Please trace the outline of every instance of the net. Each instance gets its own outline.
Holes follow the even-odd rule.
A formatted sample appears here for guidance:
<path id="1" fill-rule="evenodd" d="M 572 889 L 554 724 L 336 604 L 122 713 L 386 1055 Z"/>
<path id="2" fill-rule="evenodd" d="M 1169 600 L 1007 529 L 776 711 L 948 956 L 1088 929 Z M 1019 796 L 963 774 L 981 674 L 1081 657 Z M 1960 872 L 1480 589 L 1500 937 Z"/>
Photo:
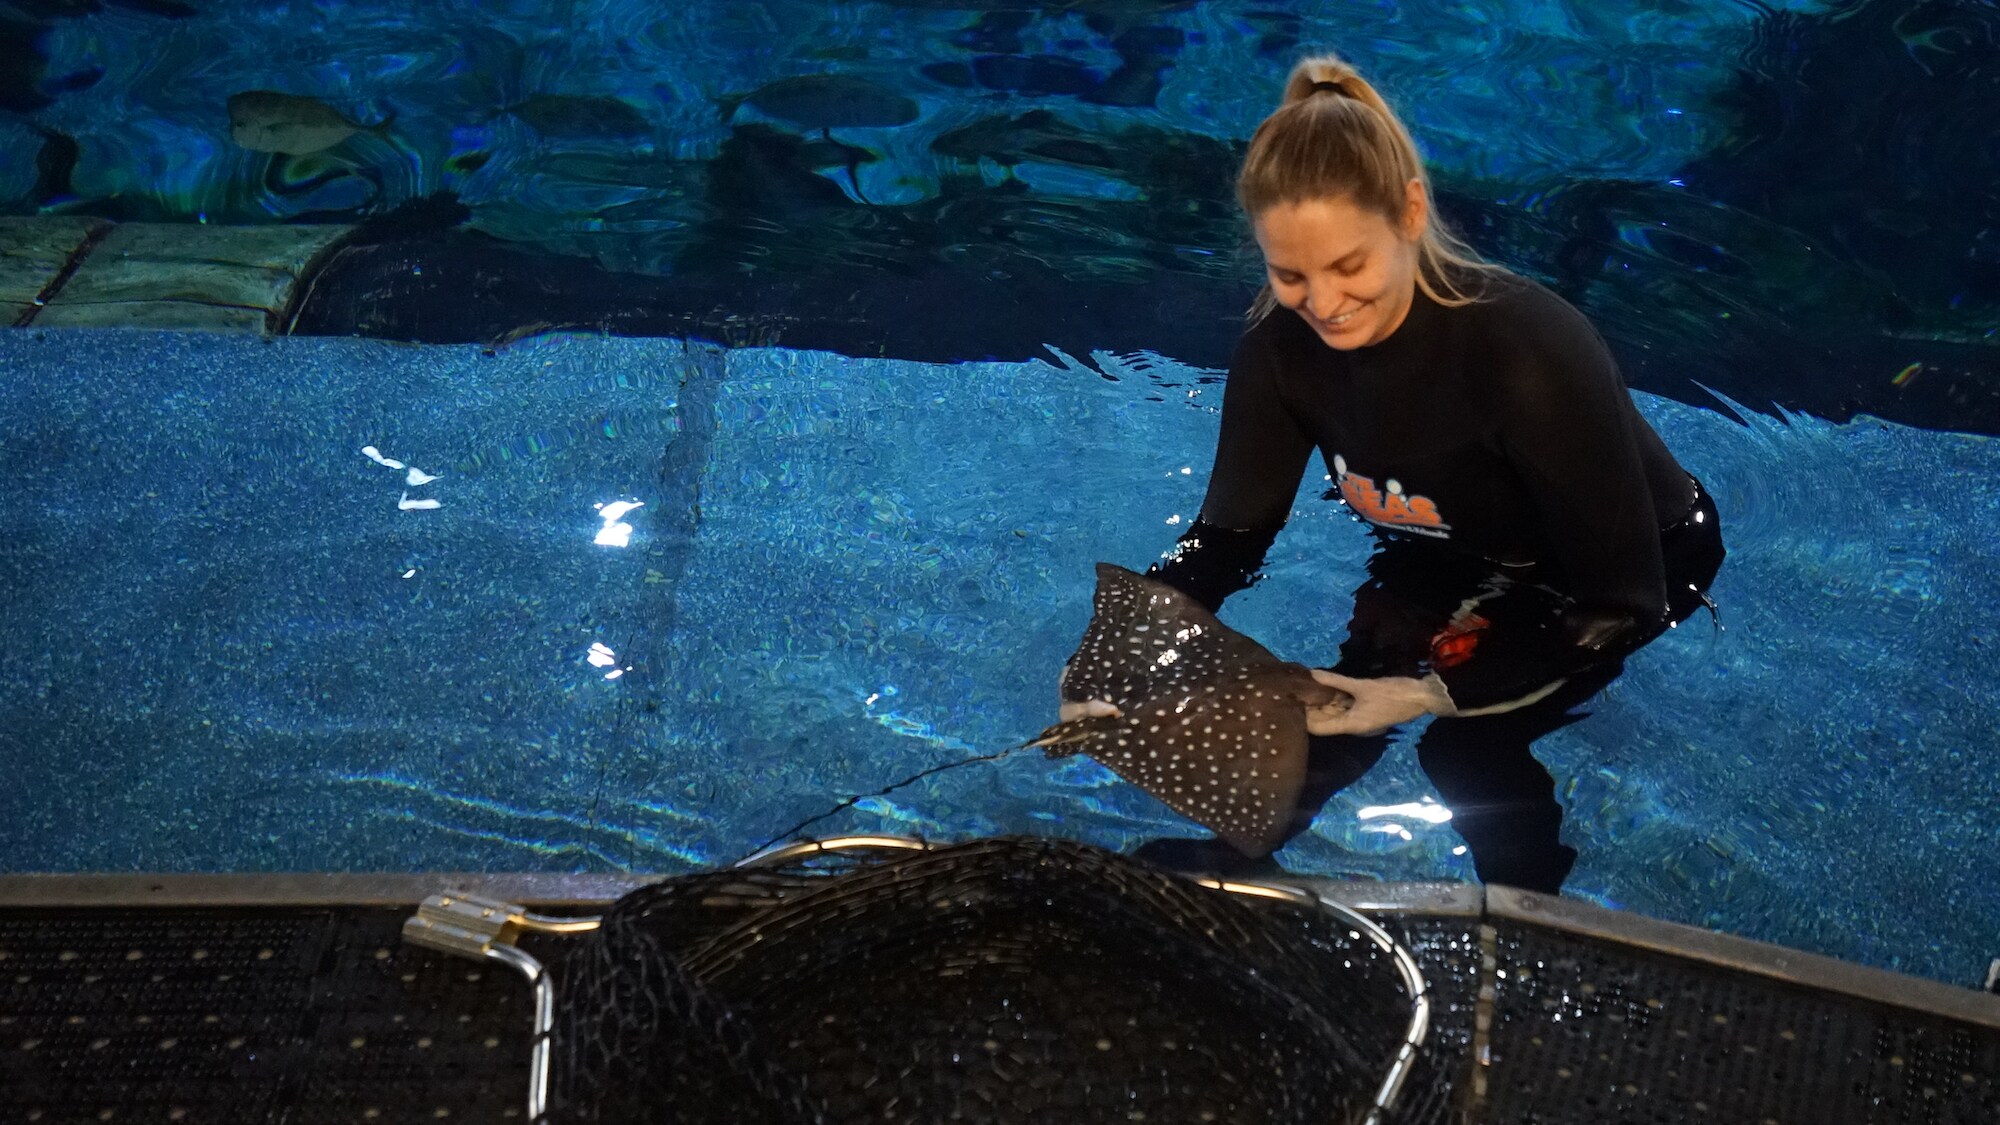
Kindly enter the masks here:
<path id="1" fill-rule="evenodd" d="M 561 963 L 552 1120 L 567 1122 L 1064 1122 L 1363 1122 L 1411 1026 L 1412 996 L 1393 966 L 1362 933 L 1316 904 L 1261 900 L 1207 888 L 1102 849 L 1052 839 L 999 838 L 872 862 L 836 860 L 836 867 L 724 872 L 672 880 L 627 894 Z"/>

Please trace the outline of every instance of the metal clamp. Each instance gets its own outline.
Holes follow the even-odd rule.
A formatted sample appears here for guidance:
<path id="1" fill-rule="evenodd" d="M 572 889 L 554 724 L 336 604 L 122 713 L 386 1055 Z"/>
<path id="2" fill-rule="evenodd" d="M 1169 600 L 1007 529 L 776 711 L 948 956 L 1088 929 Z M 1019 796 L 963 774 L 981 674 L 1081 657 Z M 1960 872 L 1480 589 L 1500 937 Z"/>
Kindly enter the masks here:
<path id="1" fill-rule="evenodd" d="M 429 896 L 403 927 L 403 938 L 410 943 L 470 959 L 499 961 L 520 973 L 528 980 L 534 995 L 533 1033 L 527 1119 L 531 1124 L 541 1122 L 547 1111 L 555 1001 L 553 984 L 541 962 L 513 944 L 523 932 L 565 934 L 589 932 L 601 926 L 601 916 L 564 918 L 533 913 L 521 906 L 472 895 L 443 893 Z"/>

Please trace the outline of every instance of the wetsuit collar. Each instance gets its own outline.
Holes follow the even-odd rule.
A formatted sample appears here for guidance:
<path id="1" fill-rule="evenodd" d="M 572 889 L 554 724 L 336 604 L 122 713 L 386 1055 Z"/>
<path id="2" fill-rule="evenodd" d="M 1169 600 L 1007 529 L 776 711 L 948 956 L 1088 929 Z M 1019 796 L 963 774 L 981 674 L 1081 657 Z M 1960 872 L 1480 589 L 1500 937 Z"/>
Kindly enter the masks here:
<path id="1" fill-rule="evenodd" d="M 1356 356 L 1364 356 L 1370 361 L 1392 361 L 1400 357 L 1415 355 L 1423 340 L 1430 336 L 1435 325 L 1435 318 L 1444 310 L 1424 292 L 1421 286 L 1413 286 L 1412 303 L 1401 324 L 1386 339 L 1355 351 Z"/>

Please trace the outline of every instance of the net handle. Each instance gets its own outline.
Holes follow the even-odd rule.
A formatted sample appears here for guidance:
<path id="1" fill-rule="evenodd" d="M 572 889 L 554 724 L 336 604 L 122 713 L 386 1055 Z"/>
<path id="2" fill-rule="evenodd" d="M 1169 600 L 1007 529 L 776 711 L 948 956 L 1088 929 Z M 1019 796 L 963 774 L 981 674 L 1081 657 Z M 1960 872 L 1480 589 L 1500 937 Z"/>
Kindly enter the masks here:
<path id="1" fill-rule="evenodd" d="M 1236 882 L 1213 879 L 1196 879 L 1196 884 L 1207 888 L 1321 908 L 1339 916 L 1354 928 L 1353 937 L 1366 937 L 1391 958 L 1412 1000 L 1412 1016 L 1402 1042 L 1363 1125 L 1381 1125 L 1385 1114 L 1393 1107 L 1426 1039 L 1430 1020 L 1430 1000 L 1428 986 L 1414 955 L 1375 921 L 1326 895 L 1288 884 L 1275 882 Z"/>
<path id="2" fill-rule="evenodd" d="M 733 869 L 772 866 L 788 861 L 820 854 L 865 850 L 932 851 L 935 846 L 920 838 L 889 835 L 854 835 L 818 840 L 806 840 L 769 846 L 732 864 Z"/>

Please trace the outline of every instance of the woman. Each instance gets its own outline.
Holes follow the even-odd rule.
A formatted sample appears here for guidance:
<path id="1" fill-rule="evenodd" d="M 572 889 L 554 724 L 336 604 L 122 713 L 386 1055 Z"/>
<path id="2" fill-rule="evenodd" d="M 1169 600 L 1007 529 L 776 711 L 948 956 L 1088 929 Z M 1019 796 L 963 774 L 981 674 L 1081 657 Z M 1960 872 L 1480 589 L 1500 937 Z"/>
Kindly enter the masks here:
<path id="1" fill-rule="evenodd" d="M 1559 839 L 1560 807 L 1529 746 L 1620 673 L 1624 657 L 1694 611 L 1724 557 L 1714 505 L 1637 411 L 1601 338 L 1577 310 L 1539 285 L 1479 260 L 1434 215 L 1427 178 L 1410 136 L 1375 90 L 1338 57 L 1305 59 L 1289 76 L 1283 104 L 1256 131 L 1238 181 L 1239 199 L 1254 228 L 1268 279 L 1230 366 L 1213 473 L 1199 518 L 1152 574 L 1213 609 L 1248 584 L 1285 521 L 1313 449 L 1320 450 L 1340 497 L 1379 539 L 1335 670 L 1314 675 L 1354 697 L 1351 708 L 1309 712 L 1313 768 L 1292 832 L 1302 831 L 1330 794 L 1363 774 L 1383 752 L 1390 728 L 1428 714 L 1438 716 L 1419 742 L 1419 760 L 1439 790 L 1483 880 L 1556 892 L 1576 857 Z M 1159 841 L 1141 852 L 1170 862 L 1220 867 L 1226 853 L 1195 841 Z"/>

